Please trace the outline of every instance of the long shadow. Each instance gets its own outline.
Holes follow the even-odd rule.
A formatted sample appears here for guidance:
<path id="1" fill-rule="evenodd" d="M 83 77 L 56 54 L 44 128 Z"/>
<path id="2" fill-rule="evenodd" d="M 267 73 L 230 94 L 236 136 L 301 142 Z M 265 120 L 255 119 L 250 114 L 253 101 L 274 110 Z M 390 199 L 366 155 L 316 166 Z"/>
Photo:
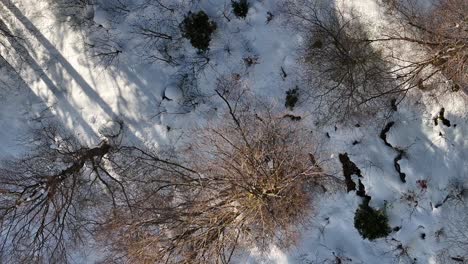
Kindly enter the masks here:
<path id="1" fill-rule="evenodd" d="M 79 124 L 83 127 L 84 131 L 89 135 L 95 135 L 94 131 L 89 125 L 82 117 L 81 115 L 75 108 L 68 100 L 64 95 L 63 91 L 61 91 L 47 75 L 41 67 L 36 61 L 29 53 L 23 45 L 11 34 L 7 35 L 7 40 L 12 46 L 20 57 L 37 73 L 39 78 L 46 84 L 49 89 L 65 106 L 68 113 L 70 117 L 78 119 Z M 8 30 L 8 28 L 0 18 L 0 27 L 4 30 Z"/>
<path id="2" fill-rule="evenodd" d="M 54 46 L 32 23 L 10 0 L 0 0 L 3 4 L 23 25 L 51 54 L 53 54 L 57 61 L 68 73 L 82 89 L 89 99 L 97 103 L 110 118 L 115 118 L 116 115 L 111 108 L 77 71 L 61 54 Z M 45 74 L 45 73 L 28 53 L 26 57 L 34 63 L 34 69 L 38 70 L 44 80 L 52 91 L 57 95 L 60 91 Z M 64 99 L 63 95 L 59 96 Z"/>
<path id="3" fill-rule="evenodd" d="M 0 55 L 0 66 L 5 74 L 0 77 L 1 82 L 0 89 L 2 89 L 0 93 L 5 94 L 6 98 L 5 102 L 1 99 L 0 112 L 0 121 L 3 125 L 3 126 L 0 132 L 0 139 L 2 142 L 0 145 L 0 159 L 2 159 L 20 154 L 23 152 L 23 146 L 22 142 L 18 142 L 19 138 L 28 127 L 29 129 L 29 122 L 31 119 L 34 121 L 37 113 L 42 118 L 50 118 L 47 106 L 39 96 L 32 92 L 27 84 L 15 70 L 15 69 L 4 57 Z M 24 110 L 30 110 L 27 105 L 39 105 L 44 106 L 44 110 L 29 112 L 25 113 Z M 14 87 L 15 90 L 12 94 L 10 89 Z M 5 90 L 3 85 L 7 86 Z M 9 83 L 10 79 L 12 83 Z"/>

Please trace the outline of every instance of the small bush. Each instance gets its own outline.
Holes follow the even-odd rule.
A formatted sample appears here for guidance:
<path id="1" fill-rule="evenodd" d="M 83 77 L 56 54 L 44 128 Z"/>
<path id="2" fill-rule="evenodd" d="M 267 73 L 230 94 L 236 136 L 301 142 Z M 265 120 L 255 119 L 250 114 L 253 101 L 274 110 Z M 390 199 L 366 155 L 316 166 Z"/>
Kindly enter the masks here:
<path id="1" fill-rule="evenodd" d="M 289 89 L 286 93 L 286 99 L 285 106 L 291 110 L 294 108 L 299 99 L 299 91 L 297 87 L 293 89 Z"/>
<path id="2" fill-rule="evenodd" d="M 244 18 L 247 16 L 249 7 L 251 5 L 246 1 L 248 0 L 242 0 L 238 1 L 233 1 L 232 4 L 233 11 L 236 16 L 240 18 Z"/>
<path id="3" fill-rule="evenodd" d="M 378 238 L 385 237 L 392 231 L 388 224 L 388 217 L 384 210 L 377 210 L 370 207 L 367 203 L 362 203 L 356 211 L 354 221 L 354 225 L 363 238 L 373 240 Z"/>
<path id="4" fill-rule="evenodd" d="M 209 49 L 209 44 L 211 40 L 211 36 L 213 32 L 218 28 L 215 22 L 211 21 L 206 13 L 202 11 L 195 13 L 189 12 L 183 21 L 180 26 L 184 37 L 190 40 L 191 45 L 199 50 L 199 51 L 204 52 Z"/>

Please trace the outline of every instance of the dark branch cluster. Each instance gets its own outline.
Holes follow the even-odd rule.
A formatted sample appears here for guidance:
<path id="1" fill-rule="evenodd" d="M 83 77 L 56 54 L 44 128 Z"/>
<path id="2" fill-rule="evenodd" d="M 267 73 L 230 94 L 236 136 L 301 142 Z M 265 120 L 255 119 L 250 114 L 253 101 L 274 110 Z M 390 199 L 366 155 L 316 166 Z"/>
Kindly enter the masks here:
<path id="1" fill-rule="evenodd" d="M 387 9 L 395 14 L 395 19 L 391 29 L 390 28 L 383 38 L 375 41 L 392 41 L 398 43 L 409 43 L 418 47 L 424 51 L 423 56 L 410 58 L 405 64 L 405 66 L 401 74 L 412 79 L 421 89 L 434 76 L 438 73 L 442 73 L 448 80 L 452 81 L 452 90 L 456 91 L 462 89 L 466 92 L 468 85 L 468 15 L 468 3 L 463 0 L 439 0 L 435 1 L 428 7 L 426 1 L 414 0 L 398 0 L 387 3 Z"/>
<path id="2" fill-rule="evenodd" d="M 380 51 L 366 41 L 369 37 L 364 25 L 361 21 L 359 16 L 352 12 L 345 14 L 336 8 L 328 6 L 321 6 L 306 0 L 290 1 L 286 8 L 286 13 L 295 26 L 306 35 L 305 43 L 303 47 L 304 60 L 302 61 L 310 88 L 306 91 L 311 94 L 321 111 L 325 108 L 325 117 L 329 118 L 332 116 L 342 120 L 354 115 L 363 115 L 376 112 L 389 104 L 389 97 L 397 97 L 402 91 L 401 87 L 392 85 L 393 80 L 389 67 Z"/>
<path id="3" fill-rule="evenodd" d="M 47 125 L 35 132 L 32 144 L 32 151 L 20 158 L 4 161 L 0 170 L 0 232 L 2 236 L 1 246 L 4 258 L 18 259 L 24 262 L 47 262 L 53 260 L 59 262 L 67 258 L 67 249 L 86 235 L 85 232 L 99 219 L 93 219 L 93 214 L 98 212 L 94 210 L 96 204 L 116 203 L 117 199 L 125 193 L 122 183 L 109 169 L 107 165 L 109 155 L 113 152 L 115 147 L 105 140 L 93 147 L 88 147 L 80 143 L 78 139 L 55 125 Z"/>

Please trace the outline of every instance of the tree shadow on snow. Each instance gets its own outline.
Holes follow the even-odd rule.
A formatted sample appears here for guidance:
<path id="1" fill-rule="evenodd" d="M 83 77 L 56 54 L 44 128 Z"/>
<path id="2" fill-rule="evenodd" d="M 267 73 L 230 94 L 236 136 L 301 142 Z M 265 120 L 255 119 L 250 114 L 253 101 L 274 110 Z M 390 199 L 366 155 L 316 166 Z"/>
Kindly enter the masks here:
<path id="1" fill-rule="evenodd" d="M 112 120 L 121 117 L 112 108 L 96 91 L 57 49 L 38 29 L 22 12 L 18 7 L 8 0 L 1 0 L 1 2 L 15 17 L 41 45 L 47 51 L 50 58 L 49 65 L 46 70 L 31 56 L 26 48 L 16 39 L 12 37 L 7 38 L 16 51 L 23 59 L 36 73 L 58 100 L 58 102 L 65 106 L 56 111 L 63 111 L 63 118 L 71 119 L 81 126 L 87 135 L 95 135 L 96 128 L 93 129 L 88 122 L 83 118 L 82 114 L 71 101 L 67 96 L 68 90 L 57 87 L 61 84 L 66 87 L 69 81 L 68 85 L 72 82 L 76 83 L 81 89 L 88 100 L 95 104 L 106 114 L 108 118 Z M 133 135 L 129 135 L 132 141 L 140 141 L 139 138 Z M 71 77 L 68 81 L 64 78 L 63 73 Z M 130 120 L 122 120 L 125 122 Z"/>

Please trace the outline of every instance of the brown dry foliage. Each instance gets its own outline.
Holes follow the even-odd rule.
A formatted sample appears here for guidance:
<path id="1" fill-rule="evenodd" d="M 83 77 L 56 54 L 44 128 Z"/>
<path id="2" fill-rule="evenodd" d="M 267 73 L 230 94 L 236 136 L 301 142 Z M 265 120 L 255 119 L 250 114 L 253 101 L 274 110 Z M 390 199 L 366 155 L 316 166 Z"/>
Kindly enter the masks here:
<path id="1" fill-rule="evenodd" d="M 310 152 L 315 150 L 310 131 L 298 124 L 274 114 L 264 105 L 255 105 L 244 101 L 245 94 L 242 89 L 229 91 L 221 88 L 216 92 L 229 109 L 220 123 L 212 123 L 193 131 L 189 146 L 177 159 L 179 165 L 169 166 L 159 171 L 155 181 L 145 181 L 131 215 L 127 210 L 118 211 L 110 220 L 102 238 L 113 241 L 110 250 L 121 253 L 112 257 L 109 262 L 154 263 L 229 263 L 235 255 L 254 247 L 264 251 L 271 245 L 287 247 L 293 244 L 300 226 L 311 211 L 313 188 L 318 185 L 324 175 Z M 151 158 L 157 156 L 149 153 L 142 155 L 138 168 L 150 173 L 156 173 Z M 220 86 L 235 84 L 235 81 L 220 82 Z"/>
<path id="2" fill-rule="evenodd" d="M 437 73 L 442 72 L 445 77 L 453 82 L 452 90 L 461 90 L 468 91 L 468 2 L 464 0 L 436 0 L 429 2 L 418 0 L 396 0 L 392 1 L 385 1 L 389 11 L 395 14 L 393 29 L 388 32 L 380 41 L 395 41 L 408 42 L 420 47 L 424 50 L 425 54 L 422 58 L 412 58 L 405 68 L 407 72 L 405 76 L 413 79 L 420 87 L 428 80 Z"/>

